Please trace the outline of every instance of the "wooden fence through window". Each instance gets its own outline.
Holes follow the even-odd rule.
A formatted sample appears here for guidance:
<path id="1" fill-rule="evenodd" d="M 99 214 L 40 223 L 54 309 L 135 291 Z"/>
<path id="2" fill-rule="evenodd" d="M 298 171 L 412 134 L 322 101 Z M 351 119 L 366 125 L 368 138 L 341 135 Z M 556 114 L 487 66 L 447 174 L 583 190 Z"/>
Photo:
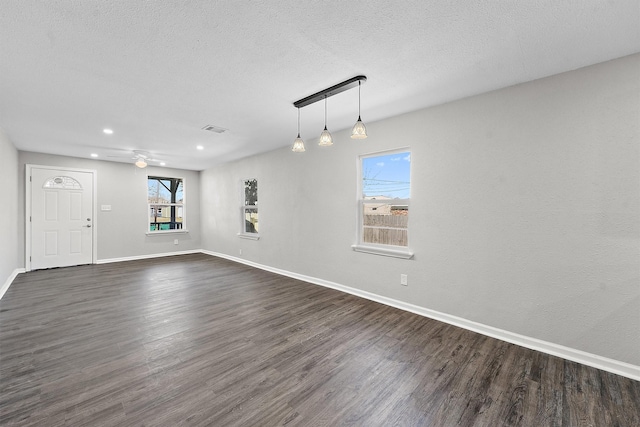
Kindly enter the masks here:
<path id="1" fill-rule="evenodd" d="M 407 230 L 408 215 L 364 215 L 363 220 L 363 242 L 367 243 L 382 244 L 400 246 L 408 246 Z"/>

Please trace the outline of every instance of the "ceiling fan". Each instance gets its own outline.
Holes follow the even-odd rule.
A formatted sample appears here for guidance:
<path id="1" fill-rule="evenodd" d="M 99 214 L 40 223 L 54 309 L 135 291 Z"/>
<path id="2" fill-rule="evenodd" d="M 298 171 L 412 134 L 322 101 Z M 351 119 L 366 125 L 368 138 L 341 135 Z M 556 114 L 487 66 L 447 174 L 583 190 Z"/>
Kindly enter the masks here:
<path id="1" fill-rule="evenodd" d="M 133 155 L 130 159 L 135 161 L 134 163 L 137 167 L 141 168 L 145 168 L 149 162 L 156 162 L 163 166 L 165 162 L 159 159 L 152 158 L 151 154 L 147 151 L 141 150 L 132 150 Z M 107 156 L 114 158 L 125 158 L 122 156 Z"/>

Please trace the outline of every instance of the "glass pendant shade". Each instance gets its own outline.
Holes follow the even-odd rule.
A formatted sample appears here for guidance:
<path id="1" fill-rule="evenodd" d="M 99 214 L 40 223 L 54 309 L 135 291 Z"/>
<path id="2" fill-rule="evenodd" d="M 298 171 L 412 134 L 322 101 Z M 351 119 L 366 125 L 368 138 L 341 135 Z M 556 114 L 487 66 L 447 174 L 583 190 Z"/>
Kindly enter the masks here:
<path id="1" fill-rule="evenodd" d="M 298 107 L 298 133 L 296 139 L 295 139 L 292 147 L 292 151 L 295 152 L 304 152 L 305 150 L 304 142 L 302 138 L 300 136 L 300 110 Z"/>
<path id="2" fill-rule="evenodd" d="M 366 128 L 364 124 L 361 119 L 360 114 L 361 101 L 360 99 L 361 83 L 362 82 L 358 81 L 358 112 L 359 114 L 358 119 L 352 129 L 351 138 L 354 139 L 363 139 L 367 138 Z"/>
<path id="3" fill-rule="evenodd" d="M 319 143 L 320 146 L 329 146 L 333 145 L 333 142 L 332 137 L 330 133 L 325 126 L 324 130 L 323 131 L 320 136 Z"/>
<path id="4" fill-rule="evenodd" d="M 352 129 L 351 136 L 352 139 L 363 139 L 367 138 L 367 134 L 365 125 L 364 124 L 361 120 L 360 116 L 359 116 L 357 121 L 353 127 Z"/>
<path id="5" fill-rule="evenodd" d="M 320 146 L 329 146 L 333 145 L 333 142 L 332 137 L 330 133 L 327 129 L 327 98 L 325 95 L 325 124 L 324 129 L 320 136 L 319 143 Z"/>
<path id="6" fill-rule="evenodd" d="M 299 133 L 297 137 L 294 141 L 292 149 L 293 152 L 304 152 L 305 150 L 304 141 L 300 136 Z"/>

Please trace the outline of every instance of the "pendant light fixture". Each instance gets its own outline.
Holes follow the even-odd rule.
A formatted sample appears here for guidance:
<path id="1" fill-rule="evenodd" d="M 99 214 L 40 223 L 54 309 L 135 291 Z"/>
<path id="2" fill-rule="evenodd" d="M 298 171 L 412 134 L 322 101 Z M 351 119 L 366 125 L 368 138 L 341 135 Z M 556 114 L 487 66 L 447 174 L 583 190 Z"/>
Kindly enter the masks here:
<path id="1" fill-rule="evenodd" d="M 327 98 L 340 93 L 349 89 L 354 88 L 358 85 L 359 92 L 358 101 L 358 120 L 352 130 L 351 138 L 358 139 L 363 139 L 367 137 L 366 128 L 360 117 L 360 87 L 362 82 L 367 80 L 366 76 L 362 75 L 358 75 L 335 85 L 327 88 L 294 102 L 294 107 L 298 108 L 298 136 L 294 141 L 292 151 L 297 152 L 305 152 L 304 142 L 300 136 L 300 108 L 304 107 L 324 99 L 325 105 L 325 114 L 324 129 L 320 135 L 319 142 L 319 146 L 329 146 L 333 145 L 333 139 L 331 134 L 327 128 Z"/>
<path id="2" fill-rule="evenodd" d="M 329 146 L 333 145 L 333 142 L 332 137 L 330 133 L 327 129 L 327 98 L 326 94 L 324 98 L 325 100 L 325 124 L 324 129 L 321 134 L 320 136 L 319 143 L 320 146 Z"/>
<path id="3" fill-rule="evenodd" d="M 358 119 L 352 129 L 351 136 L 352 139 L 363 139 L 367 138 L 366 128 L 360 117 L 360 106 L 361 108 L 360 91 L 361 83 L 362 82 L 358 81 Z"/>
<path id="4" fill-rule="evenodd" d="M 299 107 L 297 108 L 298 112 L 298 133 L 296 138 L 294 141 L 292 149 L 293 152 L 304 152 L 305 150 L 304 142 L 302 138 L 300 136 L 300 109 Z"/>

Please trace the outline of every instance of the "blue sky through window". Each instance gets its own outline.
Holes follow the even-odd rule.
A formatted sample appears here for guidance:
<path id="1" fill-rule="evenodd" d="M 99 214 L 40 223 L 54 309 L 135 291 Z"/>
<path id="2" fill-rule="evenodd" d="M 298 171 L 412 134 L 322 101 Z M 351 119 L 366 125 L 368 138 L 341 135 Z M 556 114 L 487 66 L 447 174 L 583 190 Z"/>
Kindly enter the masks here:
<path id="1" fill-rule="evenodd" d="M 410 165 L 411 155 L 409 151 L 370 157 L 362 158 L 363 197 L 378 196 L 406 199 L 410 198 Z"/>

